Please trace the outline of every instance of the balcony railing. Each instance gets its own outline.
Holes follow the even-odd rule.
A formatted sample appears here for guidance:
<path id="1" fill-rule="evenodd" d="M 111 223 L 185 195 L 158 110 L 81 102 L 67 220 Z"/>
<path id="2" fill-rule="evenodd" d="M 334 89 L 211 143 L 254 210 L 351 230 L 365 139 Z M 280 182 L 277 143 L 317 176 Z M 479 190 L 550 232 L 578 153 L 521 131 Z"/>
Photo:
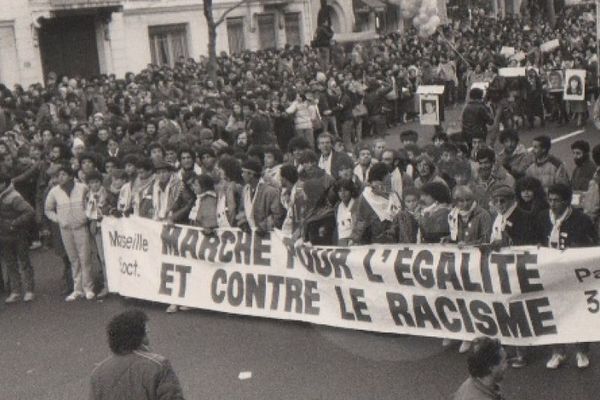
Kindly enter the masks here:
<path id="1" fill-rule="evenodd" d="M 48 0 L 49 5 L 53 9 L 70 9 L 91 8 L 110 7 L 122 5 L 123 0 Z"/>

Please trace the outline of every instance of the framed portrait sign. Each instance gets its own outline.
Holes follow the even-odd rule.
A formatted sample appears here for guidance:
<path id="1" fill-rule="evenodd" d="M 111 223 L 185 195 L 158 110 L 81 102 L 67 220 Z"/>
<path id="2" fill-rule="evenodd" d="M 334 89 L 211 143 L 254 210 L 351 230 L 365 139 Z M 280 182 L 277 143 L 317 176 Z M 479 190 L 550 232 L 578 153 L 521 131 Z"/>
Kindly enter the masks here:
<path id="1" fill-rule="evenodd" d="M 564 70 L 552 70 L 548 72 L 547 81 L 548 79 L 548 92 L 564 92 Z"/>
<path id="2" fill-rule="evenodd" d="M 421 94 L 419 98 L 420 108 L 420 125 L 440 125 L 439 108 L 439 98 L 437 95 L 427 94 Z"/>
<path id="3" fill-rule="evenodd" d="M 563 96 L 564 100 L 576 101 L 580 101 L 585 99 L 585 82 L 586 70 L 570 69 L 565 70 L 564 89 Z"/>

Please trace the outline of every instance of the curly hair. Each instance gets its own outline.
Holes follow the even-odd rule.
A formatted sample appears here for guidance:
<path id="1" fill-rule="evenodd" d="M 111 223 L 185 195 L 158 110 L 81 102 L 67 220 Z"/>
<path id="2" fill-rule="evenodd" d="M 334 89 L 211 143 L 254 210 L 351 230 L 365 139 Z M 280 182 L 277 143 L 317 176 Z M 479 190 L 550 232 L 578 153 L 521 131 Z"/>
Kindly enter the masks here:
<path id="1" fill-rule="evenodd" d="M 114 354 L 121 355 L 130 353 L 140 348 L 146 335 L 146 323 L 148 319 L 147 315 L 142 310 L 129 310 L 115 316 L 109 323 L 107 327 L 107 334 L 109 347 Z"/>

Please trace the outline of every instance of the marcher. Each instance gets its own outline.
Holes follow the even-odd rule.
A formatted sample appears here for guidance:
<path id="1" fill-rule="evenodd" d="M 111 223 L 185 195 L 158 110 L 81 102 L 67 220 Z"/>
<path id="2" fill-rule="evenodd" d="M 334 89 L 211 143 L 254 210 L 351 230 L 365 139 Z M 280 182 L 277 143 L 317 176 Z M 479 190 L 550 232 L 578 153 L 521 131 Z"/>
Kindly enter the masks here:
<path id="1" fill-rule="evenodd" d="M 113 355 L 100 363 L 93 371 L 90 381 L 90 400 L 124 399 L 135 400 L 157 400 L 161 399 L 178 400 L 183 400 L 184 396 L 178 379 L 170 363 L 166 358 L 151 351 L 149 345 L 148 330 L 147 326 L 148 318 L 144 312 L 137 310 L 129 310 L 115 316 L 109 323 L 106 330 L 109 346 Z"/>

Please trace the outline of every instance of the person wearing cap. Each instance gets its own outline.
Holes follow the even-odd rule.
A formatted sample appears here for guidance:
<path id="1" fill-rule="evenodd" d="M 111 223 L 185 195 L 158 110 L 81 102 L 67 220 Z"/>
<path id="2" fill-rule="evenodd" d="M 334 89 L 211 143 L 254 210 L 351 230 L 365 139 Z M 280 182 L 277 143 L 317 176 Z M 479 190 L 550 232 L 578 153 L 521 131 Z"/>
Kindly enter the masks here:
<path id="1" fill-rule="evenodd" d="M 48 219 L 59 224 L 62 241 L 70 261 L 74 285 L 74 290 L 65 300 L 69 302 L 85 296 L 86 299 L 91 300 L 95 298 L 91 262 L 91 248 L 90 237 L 87 227 L 88 220 L 85 211 L 85 201 L 89 190 L 85 184 L 75 181 L 74 172 L 69 165 L 62 165 L 58 168 L 57 179 L 58 185 L 54 186 L 48 193 L 45 203 L 45 214 Z"/>
<path id="2" fill-rule="evenodd" d="M 283 221 L 284 213 L 280 200 L 279 191 L 274 187 L 260 180 L 262 168 L 259 162 L 251 158 L 242 163 L 242 177 L 245 184 L 242 193 L 242 199 L 237 219 L 238 225 L 257 232 L 263 233 L 269 232 L 276 228 L 280 228 Z"/>
<path id="3" fill-rule="evenodd" d="M 563 183 L 558 183 L 549 186 L 547 196 L 550 210 L 538 214 L 535 222 L 537 241 L 540 245 L 560 250 L 573 248 L 598 246 L 598 233 L 591 219 L 580 210 L 571 206 L 573 192 L 569 186 Z M 549 369 L 556 369 L 566 361 L 565 345 L 554 345 L 552 356 L 545 366 Z M 578 368 L 587 368 L 589 364 L 589 343 L 575 343 L 576 353 L 576 360 Z"/>
<path id="4" fill-rule="evenodd" d="M 34 221 L 35 215 L 33 208 L 19 193 L 14 187 L 8 174 L 0 173 L 0 261 L 7 272 L 11 292 L 4 302 L 8 304 L 18 301 L 24 291 L 23 300 L 27 302 L 34 300 L 34 277 L 33 268 L 29 256 L 29 247 L 27 231 L 28 225 Z"/>
<path id="5" fill-rule="evenodd" d="M 590 146 L 588 142 L 583 140 L 576 140 L 571 146 L 575 167 L 571 176 L 571 184 L 573 191 L 580 192 L 586 191 L 588 189 L 590 181 L 594 175 L 596 167 L 590 158 Z"/>
<path id="6" fill-rule="evenodd" d="M 151 188 L 152 213 L 151 218 L 157 221 L 171 221 L 173 209 L 183 187 L 182 183 L 175 172 L 175 167 L 164 161 L 160 160 L 154 163 L 156 177 Z"/>
<path id="7" fill-rule="evenodd" d="M 472 348 L 467 358 L 468 371 L 470 376 L 464 381 L 454 395 L 452 400 L 501 400 L 503 398 L 499 384 L 503 380 L 507 365 L 507 355 L 499 340 L 487 337 L 479 337 L 473 341 Z"/>

